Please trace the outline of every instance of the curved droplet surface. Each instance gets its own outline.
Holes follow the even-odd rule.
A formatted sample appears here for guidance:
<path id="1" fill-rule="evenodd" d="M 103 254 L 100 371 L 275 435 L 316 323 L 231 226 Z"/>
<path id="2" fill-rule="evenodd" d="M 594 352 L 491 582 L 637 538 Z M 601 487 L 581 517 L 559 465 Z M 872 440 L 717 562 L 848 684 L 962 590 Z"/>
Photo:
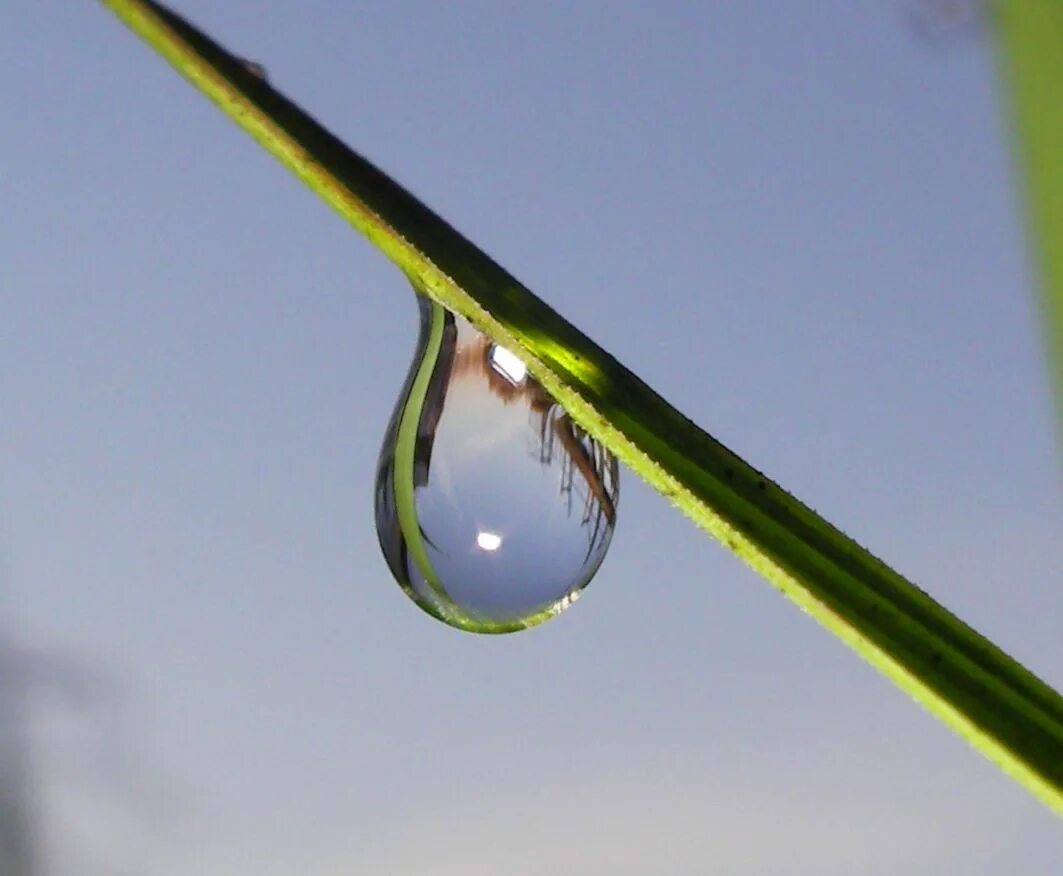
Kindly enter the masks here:
<path id="1" fill-rule="evenodd" d="M 254 76 L 264 82 L 268 82 L 269 78 L 265 67 L 258 62 L 250 59 L 241 59 L 244 68 Z"/>
<path id="2" fill-rule="evenodd" d="M 376 523 L 383 554 L 398 583 L 421 608 L 450 625 L 473 632 L 500 633 L 527 628 L 559 613 L 576 599 L 603 561 L 615 525 L 619 468 L 613 455 L 585 433 L 536 381 L 516 354 L 496 345 L 464 319 L 417 294 L 421 323 L 417 350 L 382 446 L 376 485 Z"/>

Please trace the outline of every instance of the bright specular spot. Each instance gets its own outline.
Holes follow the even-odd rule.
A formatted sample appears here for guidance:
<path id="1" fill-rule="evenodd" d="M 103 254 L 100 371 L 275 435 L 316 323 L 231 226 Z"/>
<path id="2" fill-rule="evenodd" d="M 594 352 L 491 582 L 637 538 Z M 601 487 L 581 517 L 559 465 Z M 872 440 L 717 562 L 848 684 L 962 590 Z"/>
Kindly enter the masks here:
<path id="1" fill-rule="evenodd" d="M 496 533 L 485 531 L 479 531 L 476 537 L 477 546 L 481 549 L 488 552 L 495 552 L 501 545 L 503 540 L 501 536 Z"/>
<path id="2" fill-rule="evenodd" d="M 527 367 L 517 356 L 505 348 L 494 344 L 489 353 L 489 360 L 494 369 L 513 384 L 518 384 L 523 381 L 527 373 Z"/>

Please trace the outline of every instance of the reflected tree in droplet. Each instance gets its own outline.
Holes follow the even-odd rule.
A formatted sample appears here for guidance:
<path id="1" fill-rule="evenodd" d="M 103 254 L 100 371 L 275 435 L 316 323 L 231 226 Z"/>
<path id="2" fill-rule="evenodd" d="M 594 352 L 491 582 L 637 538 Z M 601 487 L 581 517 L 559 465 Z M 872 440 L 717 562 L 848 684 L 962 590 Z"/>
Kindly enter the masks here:
<path id="1" fill-rule="evenodd" d="M 402 588 L 424 610 L 451 625 L 474 632 L 508 632 L 531 626 L 559 613 L 577 598 L 602 563 L 615 526 L 619 468 L 614 457 L 581 429 L 529 373 L 519 357 L 492 342 L 463 318 L 418 294 L 421 323 L 415 357 L 383 442 L 376 485 L 376 520 L 380 543 L 389 567 Z"/>

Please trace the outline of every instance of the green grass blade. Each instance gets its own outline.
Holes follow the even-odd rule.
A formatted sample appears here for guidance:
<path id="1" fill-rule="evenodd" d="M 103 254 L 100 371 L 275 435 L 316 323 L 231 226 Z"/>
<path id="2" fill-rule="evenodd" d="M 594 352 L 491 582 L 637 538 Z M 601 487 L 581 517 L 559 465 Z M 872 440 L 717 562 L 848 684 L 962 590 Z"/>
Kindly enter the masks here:
<path id="1" fill-rule="evenodd" d="M 704 529 L 723 542 L 766 579 L 1059 814 L 1063 815 L 1063 697 L 921 591 L 684 417 L 618 361 L 573 327 L 433 212 L 251 72 L 242 63 L 175 15 L 145 0 L 103 0 L 124 22 L 395 262 L 432 299 L 462 315 L 498 343 L 520 353 L 535 376 L 565 406 L 576 421 Z"/>
<path id="2" fill-rule="evenodd" d="M 1046 330 L 1053 383 L 1056 393 L 1060 427 L 1059 436 L 1063 441 L 1063 3 L 1058 0 L 1001 0 L 994 11 L 1002 71 L 1014 121 L 1014 149 L 1026 179 L 1025 193 L 1032 247 L 1039 263 L 1043 322 Z"/>

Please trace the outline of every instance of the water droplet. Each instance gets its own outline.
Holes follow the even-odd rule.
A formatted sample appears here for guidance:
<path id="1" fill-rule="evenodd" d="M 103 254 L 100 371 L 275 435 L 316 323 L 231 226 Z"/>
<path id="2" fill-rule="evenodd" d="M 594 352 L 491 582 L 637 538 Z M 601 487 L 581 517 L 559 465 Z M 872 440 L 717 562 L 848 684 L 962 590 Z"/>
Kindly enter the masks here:
<path id="1" fill-rule="evenodd" d="M 241 59 L 241 63 L 246 70 L 257 78 L 264 82 L 268 82 L 268 73 L 263 65 L 255 61 L 248 59 Z"/>
<path id="2" fill-rule="evenodd" d="M 618 494 L 618 466 L 614 457 L 581 429 L 528 372 L 520 357 L 492 342 L 465 320 L 418 294 L 421 327 L 413 362 L 383 442 L 376 484 L 376 519 L 379 540 L 389 567 L 402 588 L 421 608 L 448 624 L 473 632 L 498 633 L 524 629 L 553 616 L 576 600 L 603 560 L 614 529 Z"/>

